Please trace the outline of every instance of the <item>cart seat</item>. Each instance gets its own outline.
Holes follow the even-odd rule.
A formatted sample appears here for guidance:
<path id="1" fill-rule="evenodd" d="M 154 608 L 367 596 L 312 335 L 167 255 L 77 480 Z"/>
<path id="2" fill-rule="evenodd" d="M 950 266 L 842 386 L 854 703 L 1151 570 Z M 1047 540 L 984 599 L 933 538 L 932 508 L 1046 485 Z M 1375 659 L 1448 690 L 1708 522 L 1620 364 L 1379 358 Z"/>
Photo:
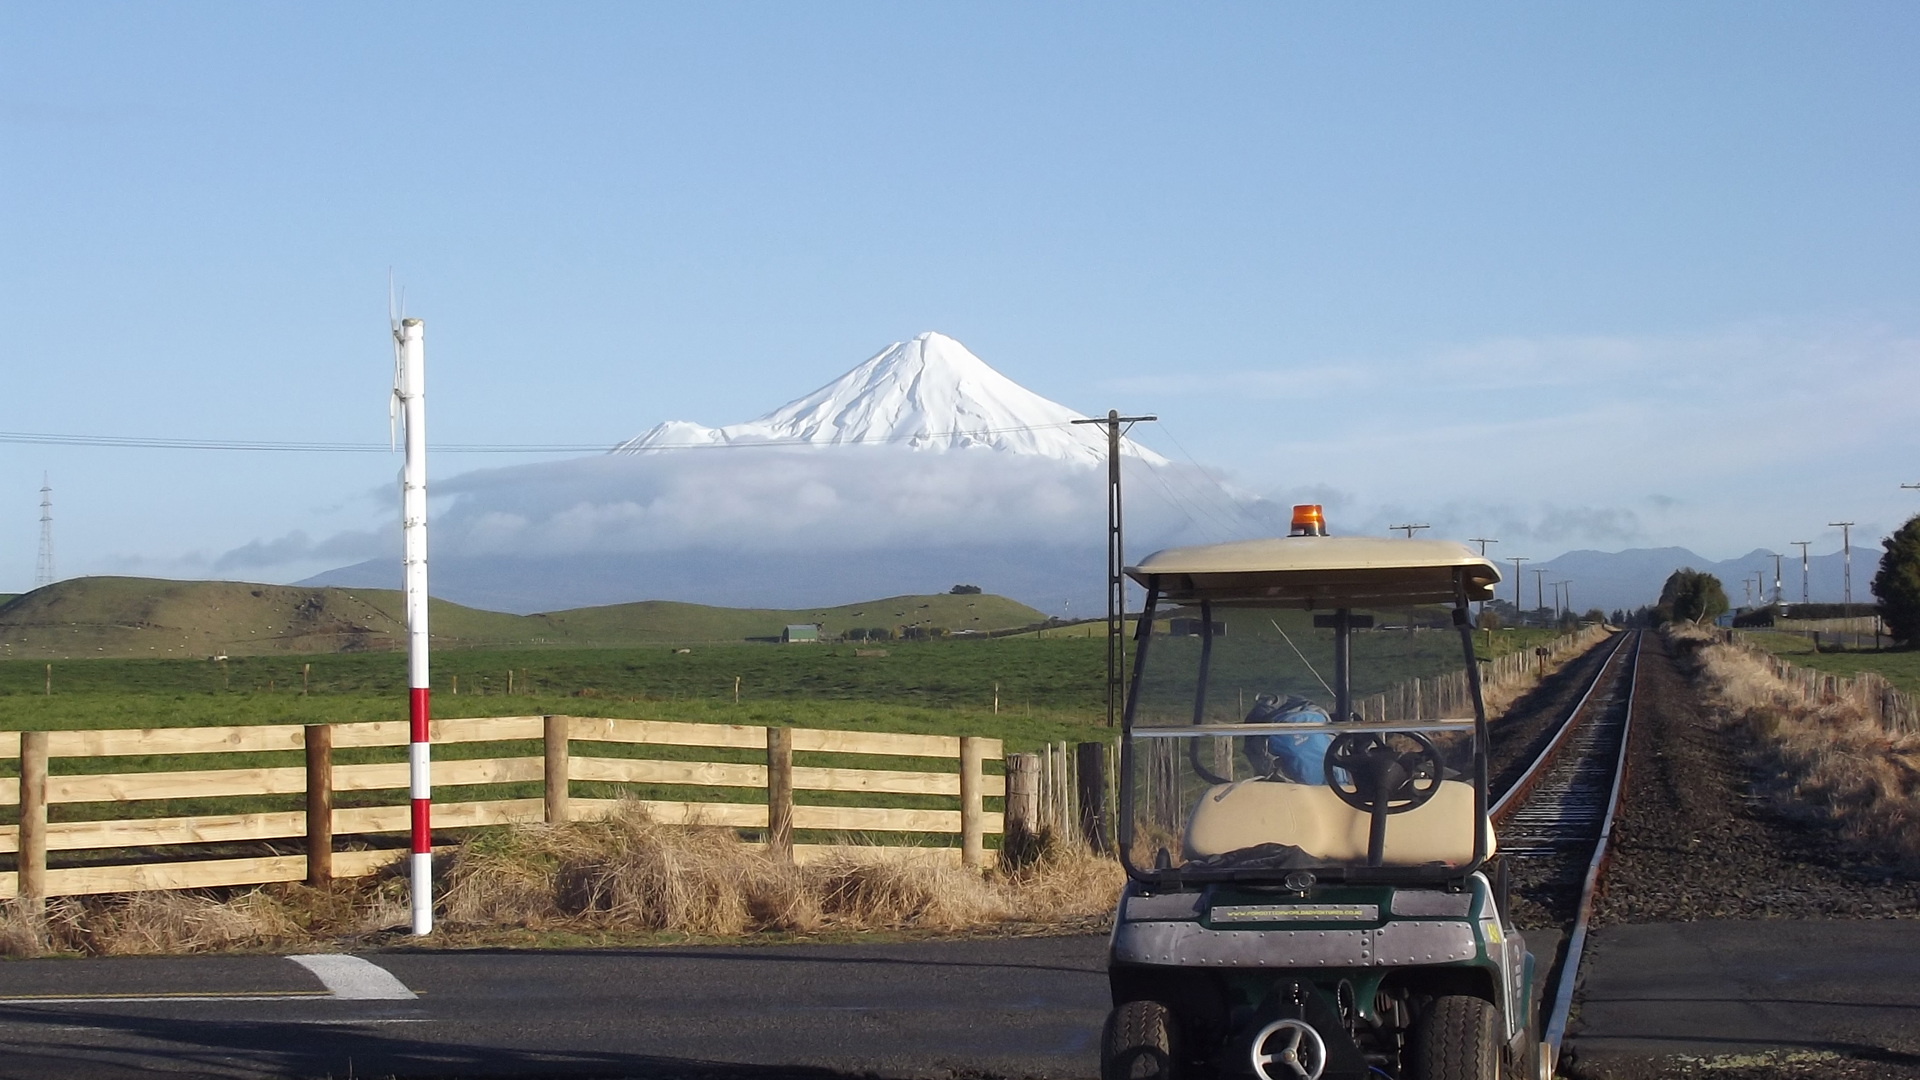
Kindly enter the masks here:
<path id="1" fill-rule="evenodd" d="M 1183 848 L 1186 859 L 1203 858 L 1270 843 L 1290 844 L 1328 863 L 1365 864 L 1368 853 L 1370 815 L 1345 803 L 1327 786 L 1259 780 L 1217 785 L 1202 794 L 1188 822 Z M 1382 863 L 1393 867 L 1440 863 L 1459 867 L 1472 861 L 1475 794 L 1472 784 L 1447 779 L 1424 805 L 1389 816 Z M 1486 854 L 1492 856 L 1496 841 L 1490 824 L 1486 826 Z"/>

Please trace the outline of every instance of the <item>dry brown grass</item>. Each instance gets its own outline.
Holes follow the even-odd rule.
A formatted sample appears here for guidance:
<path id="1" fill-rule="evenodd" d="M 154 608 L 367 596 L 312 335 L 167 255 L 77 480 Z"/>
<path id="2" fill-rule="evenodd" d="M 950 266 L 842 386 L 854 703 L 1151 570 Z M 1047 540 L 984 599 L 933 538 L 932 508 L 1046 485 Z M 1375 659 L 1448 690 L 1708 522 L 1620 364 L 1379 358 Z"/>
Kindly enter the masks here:
<path id="1" fill-rule="evenodd" d="M 1920 861 L 1920 736 L 1890 737 L 1856 705 L 1844 700 L 1815 705 L 1805 703 L 1797 689 L 1777 678 L 1761 659 L 1742 647 L 1724 644 L 1708 629 L 1679 625 L 1668 630 L 1669 638 L 1690 652 L 1708 702 L 1724 722 L 1745 728 L 1761 747 L 1779 787 L 1778 796 L 1808 806 L 1836 825 L 1845 838 L 1879 854 Z"/>
<path id="2" fill-rule="evenodd" d="M 44 955 L 51 947 L 45 920 L 30 912 L 23 903 L 17 900 L 0 901 L 0 957 L 30 957 Z"/>
<path id="3" fill-rule="evenodd" d="M 605 819 L 556 825 L 521 825 L 468 841 L 457 854 L 444 884 L 444 918 L 450 928 L 539 927 L 558 923 L 662 931 L 724 937 L 759 931 L 809 931 L 820 925 L 820 906 L 799 868 L 779 864 L 739 841 L 731 830 L 707 827 L 674 827 L 655 824 L 635 803 L 624 803 Z"/>
<path id="4" fill-rule="evenodd" d="M 987 932 L 1085 925 L 1110 913 L 1124 877 L 1115 861 L 1045 842 L 1027 863 L 981 874 L 929 856 L 886 855 L 853 846 L 803 866 L 780 864 L 727 829 L 659 825 L 631 802 L 598 821 L 508 827 L 472 837 L 454 853 L 440 882 L 439 926 L 460 944 L 484 944 L 490 939 L 525 941 L 525 931 L 663 933 L 714 939 L 852 931 Z M 266 886 L 229 895 L 160 892 L 53 902 L 43 926 L 12 905 L 0 910 L 0 955 L 27 956 L 57 951 L 105 955 L 155 954 L 351 944 L 406 927 L 409 916 L 404 878 L 391 874 L 317 890 L 298 885 Z"/>
<path id="5" fill-rule="evenodd" d="M 249 890 L 227 899 L 200 892 L 155 891 L 85 899 L 63 898 L 49 902 L 47 923 L 51 944 L 58 949 L 105 956 L 166 954 L 270 947 L 303 940 L 306 936 L 281 899 L 260 890 Z"/>
<path id="6" fill-rule="evenodd" d="M 632 928 L 721 937 L 764 932 L 806 933 L 822 929 L 959 931 L 1003 923 L 1079 919 L 1112 906 L 1122 875 L 1113 861 L 1049 846 L 1027 865 L 982 876 L 931 857 L 848 848 L 805 866 L 782 865 L 736 837 L 731 829 L 658 825 L 636 804 L 624 804 L 600 821 L 521 826 L 472 840 L 461 849 L 447 878 L 444 906 L 448 924 L 463 927 L 563 925 Z"/>

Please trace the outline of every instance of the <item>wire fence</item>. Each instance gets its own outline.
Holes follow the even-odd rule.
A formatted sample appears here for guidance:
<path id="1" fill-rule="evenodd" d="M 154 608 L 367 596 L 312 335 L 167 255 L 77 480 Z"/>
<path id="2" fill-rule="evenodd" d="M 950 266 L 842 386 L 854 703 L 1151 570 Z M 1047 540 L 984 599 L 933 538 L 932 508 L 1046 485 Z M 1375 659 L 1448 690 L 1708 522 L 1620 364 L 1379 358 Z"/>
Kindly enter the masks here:
<path id="1" fill-rule="evenodd" d="M 1894 737 L 1920 732 L 1920 715 L 1913 697 L 1895 688 L 1887 679 L 1875 672 L 1864 671 L 1851 675 L 1842 675 L 1795 665 L 1752 640 L 1750 631 L 1726 630 L 1726 641 L 1749 652 L 1806 704 L 1817 706 L 1839 703 L 1851 704 L 1879 725 L 1884 733 Z"/>

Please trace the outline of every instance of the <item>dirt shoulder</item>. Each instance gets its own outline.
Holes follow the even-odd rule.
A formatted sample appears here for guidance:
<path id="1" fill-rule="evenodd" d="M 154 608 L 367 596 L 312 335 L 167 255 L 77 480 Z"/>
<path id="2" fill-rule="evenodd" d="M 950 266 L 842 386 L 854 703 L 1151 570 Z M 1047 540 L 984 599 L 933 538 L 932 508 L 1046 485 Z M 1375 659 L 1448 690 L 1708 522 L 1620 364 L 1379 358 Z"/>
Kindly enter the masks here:
<path id="1" fill-rule="evenodd" d="M 1726 722 L 1704 706 L 1666 639 L 1649 633 L 1643 645 L 1628 777 L 1614 829 L 1603 893 L 1595 909 L 1595 926 L 1618 922 L 1689 921 L 1711 918 L 1920 918 L 1920 885 L 1908 873 L 1842 843 L 1833 828 L 1803 809 L 1762 795 L 1770 778 L 1761 771 L 1760 752 L 1742 727 Z"/>
<path id="2" fill-rule="evenodd" d="M 1871 981 L 1823 990 L 1829 1001 L 1802 1000 L 1796 1008 L 1824 1007 L 1845 1014 L 1834 1026 L 1851 1037 L 1817 1034 L 1805 1024 L 1783 1023 L 1753 1047 L 1734 1052 L 1713 1048 L 1718 1039 L 1745 1041 L 1732 1020 L 1728 1031 L 1711 1031 L 1716 1008 L 1743 1020 L 1796 993 L 1779 981 L 1790 966 L 1784 958 L 1770 979 L 1735 977 L 1710 964 L 1686 965 L 1682 945 L 1758 934 L 1785 949 L 1796 936 L 1816 937 L 1827 920 L 1901 920 L 1920 917 L 1920 882 L 1899 867 L 1845 842 L 1836 828 L 1792 796 L 1747 728 L 1707 704 L 1692 681 L 1686 648 L 1649 633 L 1642 651 L 1627 779 L 1613 832 L 1603 892 L 1595 908 L 1595 936 L 1586 960 L 1564 1074 L 1583 1080 L 1669 1080 L 1682 1077 L 1759 1080 L 1811 1077 L 1920 1077 L 1920 1058 L 1900 1046 L 1906 1012 L 1877 1034 L 1869 1021 Z M 1677 932 L 1665 977 L 1634 943 L 1661 924 L 1694 924 L 1700 929 Z M 1796 958 L 1828 974 L 1817 952 Z M 1692 1052 L 1675 1052 L 1674 1039 L 1693 1043 Z M 1638 1015 L 1622 1008 L 1637 1001 L 1649 1008 Z M 1753 951 L 1727 947 L 1729 958 Z M 1638 1041 L 1647 1052 L 1622 1049 Z"/>

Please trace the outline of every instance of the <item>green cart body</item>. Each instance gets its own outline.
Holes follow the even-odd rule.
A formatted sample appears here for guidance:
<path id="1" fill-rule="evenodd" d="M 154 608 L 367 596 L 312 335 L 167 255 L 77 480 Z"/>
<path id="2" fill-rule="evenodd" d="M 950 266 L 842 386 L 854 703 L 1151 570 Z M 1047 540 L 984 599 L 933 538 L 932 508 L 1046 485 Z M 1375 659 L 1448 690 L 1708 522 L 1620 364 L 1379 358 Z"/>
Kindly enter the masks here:
<path id="1" fill-rule="evenodd" d="M 1486 716 L 1468 606 L 1490 598 L 1500 575 L 1491 562 L 1450 541 L 1326 537 L 1311 523 L 1291 537 L 1159 551 L 1125 572 L 1147 591 L 1124 714 L 1115 841 L 1129 877 L 1115 915 L 1109 966 L 1113 1006 L 1101 1043 L 1103 1080 L 1212 1076 L 1289 1080 L 1474 1080 L 1537 1075 L 1532 956 L 1511 923 L 1488 812 Z"/>

